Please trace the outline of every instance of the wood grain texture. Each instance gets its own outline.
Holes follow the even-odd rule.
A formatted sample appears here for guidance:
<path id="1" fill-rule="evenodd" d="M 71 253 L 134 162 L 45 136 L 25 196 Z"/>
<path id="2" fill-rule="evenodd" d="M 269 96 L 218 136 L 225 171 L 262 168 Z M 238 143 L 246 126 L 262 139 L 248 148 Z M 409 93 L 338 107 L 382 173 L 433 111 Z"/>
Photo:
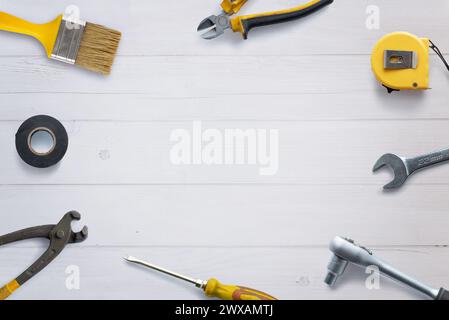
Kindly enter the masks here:
<path id="1" fill-rule="evenodd" d="M 0 81 L 0 94 L 26 93 L 54 93 L 141 94 L 150 93 L 155 97 L 187 98 L 210 97 L 229 95 L 236 99 L 240 96 L 289 95 L 323 94 L 338 95 L 350 94 L 356 92 L 386 97 L 386 90 L 377 83 L 371 71 L 369 56 L 332 55 L 324 57 L 317 55 L 307 56 L 221 57 L 208 57 L 189 56 L 176 57 L 170 56 L 158 57 L 118 57 L 114 69 L 114 73 L 109 77 L 93 74 L 79 68 L 69 66 L 39 57 L 0 57 L 0 66 L 3 75 Z M 435 91 L 445 91 L 449 81 L 447 71 L 435 56 L 431 69 L 431 92 L 415 92 L 412 97 L 416 99 L 424 99 Z M 21 87 L 15 86 L 19 82 Z"/>
<path id="2" fill-rule="evenodd" d="M 329 289 L 323 281 L 330 254 L 326 247 L 304 248 L 200 248 L 134 247 L 101 247 L 81 248 L 75 246 L 66 249 L 61 256 L 31 281 L 14 293 L 12 299 L 163 299 L 167 300 L 180 299 L 204 299 L 204 295 L 193 286 L 137 266 L 128 265 L 121 256 L 131 254 L 186 274 L 205 280 L 215 277 L 226 283 L 233 283 L 256 288 L 267 292 L 281 299 L 383 299 L 387 296 L 392 299 L 424 299 L 421 295 L 386 278 L 381 278 L 379 289 L 368 290 L 365 284 L 367 275 L 363 269 L 351 266 L 334 289 Z M 433 287 L 448 286 L 447 267 L 449 260 L 448 248 L 417 247 L 397 248 L 396 247 L 376 248 L 376 253 L 397 267 Z M 2 254 L 12 257 L 0 265 L 1 281 L 7 281 L 16 276 L 17 268 L 31 262 L 37 255 L 40 249 L 2 249 Z M 77 267 L 81 278 L 79 290 L 68 290 L 66 284 L 70 279 L 72 267 Z M 44 297 L 41 288 L 47 288 Z M 431 265 L 432 272 L 428 272 Z"/>
<path id="3" fill-rule="evenodd" d="M 374 249 L 386 261 L 430 285 L 449 287 L 446 266 L 449 261 L 448 211 L 449 166 L 441 166 L 415 175 L 400 192 L 386 194 L 380 189 L 391 177 L 387 171 L 374 176 L 370 171 L 377 158 L 387 151 L 410 157 L 449 146 L 448 76 L 437 56 L 431 55 L 431 90 L 418 93 L 403 92 L 390 95 L 373 79 L 368 58 L 375 41 L 386 32 L 404 30 L 433 39 L 446 55 L 449 51 L 447 32 L 449 1 L 432 0 L 432 5 L 419 0 L 339 0 L 321 12 L 299 22 L 254 30 L 246 42 L 231 32 L 214 41 L 204 41 L 195 33 L 196 25 L 207 15 L 219 12 L 219 1 L 209 1 L 75 0 L 0 0 L 0 10 L 38 22 L 48 21 L 73 3 L 81 9 L 82 18 L 123 31 L 123 38 L 111 76 L 107 78 L 45 59 L 36 40 L 0 32 L 0 144 L 2 148 L 0 166 L 0 234 L 30 226 L 57 222 L 67 210 L 79 210 L 91 231 L 87 242 L 69 247 L 57 260 L 11 297 L 15 299 L 203 299 L 202 293 L 182 283 L 124 263 L 120 257 L 129 253 L 198 278 L 217 277 L 226 282 L 251 286 L 284 299 L 421 299 L 421 295 L 383 279 L 380 290 L 366 290 L 364 271 L 352 267 L 338 287 L 331 291 L 322 283 L 330 254 L 326 244 L 336 235 L 349 236 Z M 258 166 L 174 166 L 170 161 L 170 133 L 179 128 L 191 130 L 193 121 L 202 121 L 204 128 L 225 129 L 275 129 L 279 131 L 279 170 L 275 176 L 259 176 Z M 20 160 L 14 148 L 14 135 L 23 120 L 37 114 L 48 114 L 62 120 L 71 138 L 68 153 L 58 166 L 45 170 L 31 169 Z M 27 241 L 0 249 L 0 283 L 16 276 L 45 249 L 45 241 Z M 297 5 L 298 1 L 272 0 L 248 2 L 243 14 Z M 81 268 L 81 290 L 66 289 L 66 268 L 72 264 Z M 366 29 L 367 7 L 374 5 L 380 9 L 380 29 Z"/>
<path id="4" fill-rule="evenodd" d="M 170 141 L 170 134 L 178 128 L 192 132 L 192 122 L 155 122 L 73 121 L 64 123 L 70 137 L 69 149 L 63 162 L 52 168 L 40 170 L 26 166 L 18 156 L 13 143 L 15 133 L 21 122 L 0 122 L 0 142 L 5 146 L 4 163 L 0 170 L 0 183 L 8 185 L 21 184 L 224 184 L 253 184 L 336 185 L 377 185 L 379 189 L 393 178 L 386 170 L 373 175 L 372 168 L 377 159 L 385 153 L 390 152 L 403 156 L 412 157 L 447 147 L 449 143 L 440 144 L 449 133 L 448 120 L 421 121 L 375 121 L 359 121 L 263 122 L 247 122 L 243 121 L 203 123 L 203 129 L 214 128 L 221 130 L 230 129 L 271 129 L 279 131 L 279 168 L 275 175 L 261 176 L 259 169 L 266 165 L 176 165 L 171 161 L 170 152 L 176 143 Z M 411 177 L 402 191 L 410 192 L 415 184 L 447 184 L 449 176 L 449 166 L 442 165 L 416 174 Z"/>
<path id="5" fill-rule="evenodd" d="M 75 209 L 84 216 L 79 226 L 86 224 L 91 227 L 90 240 L 77 246 L 137 246 L 141 245 L 164 246 L 202 246 L 221 247 L 225 246 L 278 247 L 326 245 L 336 235 L 349 235 L 370 246 L 449 245 L 446 234 L 447 226 L 446 194 L 447 186 L 416 186 L 399 196 L 383 195 L 376 186 L 265 186 L 261 185 L 239 186 L 212 185 L 132 186 L 37 186 L 10 186 L 1 188 L 0 201 L 5 212 L 18 212 L 20 218 L 13 219 L 6 225 L 0 226 L 0 234 L 30 226 L 57 222 L 64 212 Z M 426 194 L 426 198 L 416 197 L 416 193 Z M 21 201 L 23 193 L 27 195 L 27 201 Z M 30 212 L 30 202 L 34 206 Z M 347 203 L 350 196 L 351 206 Z"/>
<path id="6" fill-rule="evenodd" d="M 145 58 L 119 57 L 112 76 L 107 79 L 42 58 L 0 58 L 0 66 L 4 66 L 0 80 L 0 96 L 5 103 L 0 110 L 1 120 L 23 120 L 37 112 L 52 114 L 64 120 L 100 120 L 129 121 L 210 120 L 294 120 L 307 121 L 330 120 L 335 121 L 348 120 L 367 120 L 448 119 L 446 103 L 449 97 L 447 89 L 449 78 L 439 61 L 434 57 L 431 72 L 431 85 L 433 89 L 425 92 L 387 95 L 385 89 L 378 84 L 369 70 L 368 56 L 329 56 L 323 61 L 321 56 L 279 58 L 273 57 L 256 58 L 250 57 L 223 57 L 219 59 L 210 57 L 155 57 Z M 346 71 L 343 75 L 340 71 L 343 64 Z M 228 86 L 230 76 L 233 84 Z M 21 81 L 24 76 L 28 81 Z M 278 102 L 282 95 L 282 103 Z"/>
<path id="7" fill-rule="evenodd" d="M 2 10 L 38 22 L 44 22 L 52 19 L 64 11 L 67 6 L 75 5 L 79 8 L 82 19 L 119 29 L 124 35 L 119 54 L 129 56 L 199 56 L 268 56 L 348 54 L 369 54 L 376 41 L 385 33 L 400 30 L 405 30 L 422 36 L 430 37 L 440 44 L 444 52 L 449 52 L 449 41 L 446 36 L 447 32 L 447 15 L 449 11 L 449 5 L 446 0 L 432 0 L 432 5 L 418 0 L 400 1 L 380 0 L 340 0 L 320 12 L 299 21 L 251 31 L 248 41 L 241 41 L 241 35 L 229 32 L 217 41 L 203 41 L 196 33 L 197 25 L 207 16 L 220 13 L 219 1 L 192 0 L 182 3 L 176 0 L 166 0 L 162 3 L 156 4 L 152 2 L 139 0 L 116 0 L 112 3 L 107 0 L 96 0 L 94 6 L 90 0 L 62 0 L 55 4 L 49 4 L 48 0 L 23 0 L 19 1 L 1 0 Z M 38 56 L 42 51 L 37 43 L 32 40 L 9 35 L 2 35 L 5 45 L 0 55 L 29 55 Z M 289 8 L 308 1 L 287 0 L 273 0 L 269 1 L 254 1 L 246 4 L 241 13 L 246 14 Z M 366 29 L 367 7 L 373 5 L 378 6 L 380 14 L 380 25 L 378 30 Z"/>

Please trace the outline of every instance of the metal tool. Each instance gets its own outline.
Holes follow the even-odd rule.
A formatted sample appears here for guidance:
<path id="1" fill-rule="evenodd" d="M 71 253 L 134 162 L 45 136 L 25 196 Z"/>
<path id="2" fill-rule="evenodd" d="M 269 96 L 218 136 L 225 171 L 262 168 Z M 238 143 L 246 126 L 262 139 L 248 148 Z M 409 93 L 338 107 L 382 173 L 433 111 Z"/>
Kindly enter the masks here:
<path id="1" fill-rule="evenodd" d="M 377 161 L 373 169 L 373 173 L 386 166 L 390 167 L 393 171 L 394 175 L 394 180 L 388 184 L 384 186 L 384 189 L 395 189 L 401 187 L 406 181 L 409 176 L 415 172 L 431 166 L 445 162 L 449 160 L 449 149 L 448 149 L 412 158 L 406 158 L 391 154 L 385 154 Z"/>
<path id="2" fill-rule="evenodd" d="M 123 257 L 126 261 L 144 266 L 163 273 L 185 281 L 195 285 L 198 288 L 202 289 L 208 297 L 213 297 L 225 300 L 277 300 L 277 299 L 267 294 L 260 291 L 240 286 L 228 285 L 223 285 L 217 280 L 213 278 L 207 281 L 187 277 L 141 260 L 131 256 Z"/>
<path id="3" fill-rule="evenodd" d="M 204 39 L 213 39 L 223 34 L 226 29 L 231 29 L 235 32 L 240 32 L 245 40 L 247 36 L 251 29 L 258 27 L 286 22 L 302 18 L 319 10 L 326 6 L 331 4 L 334 0 L 313 0 L 303 5 L 291 9 L 235 17 L 236 18 L 231 18 L 232 15 L 238 12 L 247 1 L 248 0 L 223 0 L 221 4 L 223 11 L 220 15 L 212 15 L 203 20 L 199 25 L 197 30 Z"/>
<path id="4" fill-rule="evenodd" d="M 337 280 L 345 271 L 348 264 L 351 263 L 363 267 L 367 267 L 374 266 L 378 268 L 381 273 L 393 279 L 417 290 L 429 297 L 435 300 L 449 300 L 449 292 L 443 288 L 439 289 L 434 289 L 405 274 L 373 255 L 373 253 L 368 249 L 355 243 L 353 240 L 340 237 L 335 237 L 330 244 L 329 248 L 333 254 L 332 258 L 328 266 L 328 272 L 325 279 L 325 283 L 330 286 L 334 286 Z"/>
<path id="5" fill-rule="evenodd" d="M 66 214 L 57 225 L 46 225 L 29 228 L 14 232 L 0 237 L 0 246 L 18 241 L 35 238 L 45 238 L 50 240 L 49 247 L 41 257 L 25 271 L 15 279 L 0 289 L 0 300 L 4 300 L 8 297 L 21 286 L 42 270 L 56 258 L 63 250 L 68 243 L 78 243 L 84 241 L 88 236 L 88 229 L 85 225 L 80 232 L 73 232 L 71 228 L 72 221 L 76 220 L 80 220 L 81 216 L 78 212 L 72 211 Z"/>

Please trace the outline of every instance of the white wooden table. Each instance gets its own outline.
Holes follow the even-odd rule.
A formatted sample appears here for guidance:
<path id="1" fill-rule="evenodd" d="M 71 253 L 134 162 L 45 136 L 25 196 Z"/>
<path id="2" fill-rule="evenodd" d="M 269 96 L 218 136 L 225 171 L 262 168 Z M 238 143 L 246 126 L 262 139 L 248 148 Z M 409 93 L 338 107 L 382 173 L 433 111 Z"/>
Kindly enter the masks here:
<path id="1" fill-rule="evenodd" d="M 403 92 L 390 95 L 374 80 L 369 63 L 371 48 L 384 33 L 401 30 L 432 38 L 447 54 L 449 50 L 448 24 L 449 2 L 445 0 L 337 0 L 332 6 L 302 21 L 252 31 L 247 42 L 231 32 L 214 41 L 203 41 L 196 33 L 196 26 L 206 15 L 219 12 L 219 0 L 161 1 L 127 0 L 1 0 L 0 9 L 40 23 L 51 19 L 71 4 L 79 6 L 82 18 L 122 30 L 123 37 L 112 75 L 107 78 L 47 60 L 40 45 L 31 39 L 1 32 L 0 36 L 0 190 L 1 234 L 31 226 L 57 222 L 68 210 L 78 210 L 91 231 L 87 242 L 67 247 L 61 256 L 11 297 L 17 299 L 203 299 L 202 293 L 186 284 L 123 262 L 122 256 L 130 254 L 199 278 L 218 277 L 221 281 L 255 287 L 283 299 L 421 299 L 420 295 L 382 278 L 380 290 L 366 290 L 364 270 L 352 267 L 336 289 L 328 289 L 323 281 L 330 254 L 326 246 L 335 235 L 349 236 L 374 249 L 379 256 L 433 287 L 449 286 L 449 232 L 449 166 L 441 166 L 414 176 L 400 192 L 385 195 L 380 188 L 390 177 L 386 171 L 372 176 L 371 169 L 377 157 L 387 152 L 412 156 L 449 146 L 449 76 L 436 56 L 431 57 L 431 91 L 416 93 Z M 275 176 L 260 176 L 255 166 L 175 165 L 169 160 L 171 131 L 179 128 L 191 130 L 193 121 L 201 121 L 205 128 L 275 129 L 279 131 L 279 170 Z M 29 167 L 20 160 L 14 146 L 14 134 L 25 118 L 44 113 L 62 120 L 71 139 L 68 154 L 58 166 L 43 171 Z M 27 241 L 0 249 L 0 282 L 7 282 L 24 270 L 47 247 L 46 241 Z M 243 12 L 247 13 L 292 6 L 301 1 L 250 1 Z M 366 28 L 367 8 L 372 4 L 380 8 L 380 29 Z M 80 287 L 70 285 L 73 268 L 80 271 Z"/>

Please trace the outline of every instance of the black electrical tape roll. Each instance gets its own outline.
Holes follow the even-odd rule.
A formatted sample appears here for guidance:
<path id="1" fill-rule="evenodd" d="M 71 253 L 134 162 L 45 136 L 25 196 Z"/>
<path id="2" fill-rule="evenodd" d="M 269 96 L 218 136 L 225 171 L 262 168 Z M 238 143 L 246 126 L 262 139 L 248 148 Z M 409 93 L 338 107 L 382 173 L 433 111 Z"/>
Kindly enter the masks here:
<path id="1" fill-rule="evenodd" d="M 38 168 L 46 168 L 57 164 L 64 156 L 68 147 L 68 135 L 63 125 L 58 120 L 46 115 L 39 115 L 30 118 L 21 125 L 16 134 L 16 149 L 22 160 L 31 166 Z M 53 147 L 46 153 L 38 153 L 31 148 L 31 139 L 34 133 L 44 131 L 50 134 L 53 139 Z"/>

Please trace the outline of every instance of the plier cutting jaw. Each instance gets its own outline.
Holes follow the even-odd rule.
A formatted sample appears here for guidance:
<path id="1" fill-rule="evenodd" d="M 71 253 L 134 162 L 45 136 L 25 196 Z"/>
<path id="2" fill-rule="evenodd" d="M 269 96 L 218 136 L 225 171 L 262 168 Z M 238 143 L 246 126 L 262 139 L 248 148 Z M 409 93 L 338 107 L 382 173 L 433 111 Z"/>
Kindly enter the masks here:
<path id="1" fill-rule="evenodd" d="M 48 248 L 35 263 L 34 263 L 25 271 L 15 279 L 0 289 L 0 300 L 3 300 L 9 297 L 12 293 L 51 263 L 63 250 L 68 243 L 78 243 L 84 241 L 88 236 L 88 229 L 85 225 L 80 232 L 73 232 L 71 228 L 72 221 L 76 220 L 80 220 L 81 216 L 78 212 L 72 211 L 66 214 L 57 225 L 44 225 L 20 230 L 0 237 L 0 246 L 18 241 L 35 238 L 45 238 L 51 241 Z"/>
<path id="2" fill-rule="evenodd" d="M 299 19 L 315 12 L 332 3 L 333 3 L 333 0 L 313 0 L 307 3 L 297 7 L 289 9 L 272 12 L 268 12 L 257 14 L 248 15 L 231 18 L 233 14 L 237 13 L 248 0 L 223 0 L 221 6 L 223 10 L 223 13 L 219 15 L 212 15 L 202 21 L 198 27 L 198 31 L 204 39 L 213 39 L 223 34 L 226 29 L 231 29 L 235 32 L 240 32 L 245 40 L 246 39 L 250 30 L 257 27 L 281 23 Z"/>

